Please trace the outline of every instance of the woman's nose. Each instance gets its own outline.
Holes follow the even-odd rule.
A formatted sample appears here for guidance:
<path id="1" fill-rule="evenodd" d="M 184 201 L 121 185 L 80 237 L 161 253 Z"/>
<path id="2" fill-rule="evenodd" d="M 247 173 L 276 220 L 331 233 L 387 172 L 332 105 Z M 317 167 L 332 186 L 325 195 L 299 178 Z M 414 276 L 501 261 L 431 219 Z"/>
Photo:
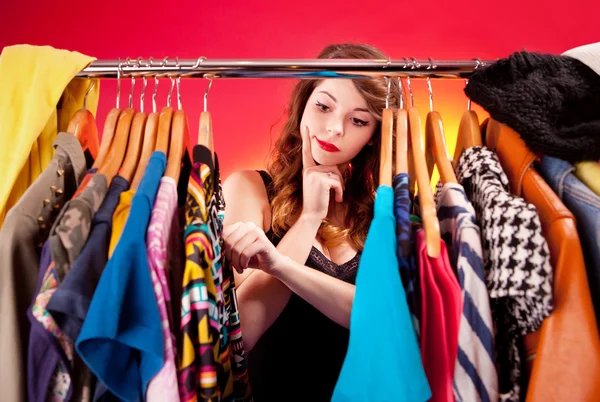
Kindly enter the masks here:
<path id="1" fill-rule="evenodd" d="M 342 136 L 343 136 L 344 132 L 343 122 L 341 119 L 333 118 L 328 121 L 327 128 L 326 128 L 329 135 Z"/>

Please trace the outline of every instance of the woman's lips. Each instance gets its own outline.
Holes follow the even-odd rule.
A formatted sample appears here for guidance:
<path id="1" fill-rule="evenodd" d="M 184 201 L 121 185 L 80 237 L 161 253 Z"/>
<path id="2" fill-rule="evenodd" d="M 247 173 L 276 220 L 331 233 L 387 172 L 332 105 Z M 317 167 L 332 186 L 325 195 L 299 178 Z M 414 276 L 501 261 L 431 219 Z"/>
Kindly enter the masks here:
<path id="1" fill-rule="evenodd" d="M 316 140 L 320 148 L 328 152 L 339 152 L 340 150 L 333 144 L 328 142 L 322 141 L 315 137 Z"/>

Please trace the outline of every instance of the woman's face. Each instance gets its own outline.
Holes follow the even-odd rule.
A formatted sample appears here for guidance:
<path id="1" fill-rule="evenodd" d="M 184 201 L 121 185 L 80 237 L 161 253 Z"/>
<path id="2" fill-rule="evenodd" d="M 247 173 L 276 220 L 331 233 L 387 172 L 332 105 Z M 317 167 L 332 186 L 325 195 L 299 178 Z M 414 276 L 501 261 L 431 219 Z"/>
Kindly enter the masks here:
<path id="1" fill-rule="evenodd" d="M 301 121 L 301 126 L 306 126 L 309 133 L 313 158 L 320 165 L 341 165 L 349 162 L 362 150 L 364 146 L 370 143 L 378 121 L 368 110 L 366 101 L 360 94 L 351 80 L 347 79 L 328 79 L 321 82 L 315 89 L 308 100 Z"/>

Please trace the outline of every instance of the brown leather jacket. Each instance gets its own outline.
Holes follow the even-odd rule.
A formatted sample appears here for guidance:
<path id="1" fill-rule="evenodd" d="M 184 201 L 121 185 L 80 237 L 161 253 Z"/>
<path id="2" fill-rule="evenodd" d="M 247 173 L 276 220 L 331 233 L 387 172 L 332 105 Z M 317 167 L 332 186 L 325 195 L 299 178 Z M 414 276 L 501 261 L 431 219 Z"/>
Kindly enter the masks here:
<path id="1" fill-rule="evenodd" d="M 551 255 L 551 262 L 554 269 L 554 311 L 543 323 L 541 329 L 525 336 L 525 346 L 530 373 L 527 401 L 578 401 L 600 401 L 600 338 L 591 301 L 583 256 L 574 217 L 557 196 L 532 166 L 536 158 L 516 132 L 506 126 L 498 126 L 496 151 L 501 164 L 510 182 L 511 192 L 536 206 Z"/>

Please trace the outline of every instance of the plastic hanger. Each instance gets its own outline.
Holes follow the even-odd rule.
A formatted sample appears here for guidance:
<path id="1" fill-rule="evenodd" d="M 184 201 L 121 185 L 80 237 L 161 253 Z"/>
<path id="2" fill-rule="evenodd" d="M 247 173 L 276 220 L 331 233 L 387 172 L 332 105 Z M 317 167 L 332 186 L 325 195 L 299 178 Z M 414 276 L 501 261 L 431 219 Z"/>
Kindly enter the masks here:
<path id="1" fill-rule="evenodd" d="M 178 108 L 173 114 L 168 156 L 167 160 L 167 164 L 164 175 L 165 177 L 169 177 L 178 182 L 179 178 L 187 137 L 189 137 L 189 130 L 188 121 L 184 111 L 182 111 L 180 81 L 179 75 L 176 80 L 177 84 L 177 94 Z M 177 60 L 177 67 L 179 64 Z"/>
<path id="2" fill-rule="evenodd" d="M 457 181 L 448 153 L 445 141 L 445 137 L 442 120 L 440 114 L 433 109 L 433 93 L 431 85 L 431 80 L 427 76 L 427 82 L 429 93 L 429 97 L 430 111 L 427 116 L 426 123 L 425 151 L 426 162 L 430 181 L 432 176 L 434 168 L 434 163 L 438 168 L 442 184 L 451 183 L 457 183 Z M 430 69 L 436 68 L 430 58 Z"/>
<path id="3" fill-rule="evenodd" d="M 469 98 L 467 110 L 463 114 L 460 121 L 457 138 L 453 159 L 453 166 L 456 167 L 461 156 L 465 150 L 474 146 L 482 146 L 482 137 L 477 114 L 471 110 L 471 101 Z M 480 65 L 480 61 L 476 59 L 477 63 L 476 68 Z M 466 84 L 468 84 L 468 80 L 466 80 Z"/>
<path id="4" fill-rule="evenodd" d="M 155 82 L 154 91 L 152 95 L 152 113 L 149 114 L 146 121 L 144 133 L 141 153 L 137 167 L 130 188 L 137 189 L 144 175 L 147 165 L 152 153 L 155 149 L 157 137 L 159 120 L 159 115 L 156 111 L 156 97 L 158 86 L 158 77 L 155 75 Z M 141 111 L 143 111 L 143 96 L 145 91 L 142 91 Z M 153 59 L 150 57 L 150 66 L 152 66 Z M 143 77 L 144 83 L 144 89 L 146 85 L 145 77 Z"/>
<path id="5" fill-rule="evenodd" d="M 132 180 L 141 154 L 142 144 L 146 121 L 147 116 L 143 111 L 143 104 L 141 99 L 140 102 L 140 112 L 135 113 L 131 123 L 126 153 L 118 174 L 130 183 Z M 133 109 L 133 96 L 135 85 L 135 78 L 132 77 L 131 91 L 129 99 L 129 108 Z M 144 82 L 143 94 L 146 88 Z"/>
<path id="6" fill-rule="evenodd" d="M 409 174 L 408 131 L 408 116 L 407 112 L 404 108 L 404 104 L 402 86 L 402 82 L 400 78 L 398 78 L 398 84 L 400 92 L 399 95 L 399 107 L 397 112 L 396 125 L 396 129 L 395 168 L 396 174 L 405 173 Z"/>
<path id="7" fill-rule="evenodd" d="M 124 159 L 128 143 L 130 128 L 135 112 L 132 108 L 127 108 L 120 113 L 118 117 L 113 140 L 106 158 L 101 165 L 97 173 L 106 175 L 107 185 L 109 185 L 118 172 Z M 119 64 L 119 71 L 121 67 Z"/>
<path id="8" fill-rule="evenodd" d="M 391 80 L 386 77 L 387 84 L 386 107 L 382 113 L 381 137 L 380 160 L 379 181 L 379 185 L 392 186 L 392 152 L 393 130 L 393 121 L 394 119 L 393 112 L 389 107 L 390 90 L 391 86 Z"/>
<path id="9" fill-rule="evenodd" d="M 413 157 L 416 178 L 419 191 L 419 198 L 421 217 L 425 233 L 427 252 L 428 256 L 432 258 L 437 258 L 440 254 L 440 228 L 430 183 L 429 175 L 424 153 L 422 139 L 421 122 L 419 112 L 413 105 L 412 96 L 411 97 L 411 106 L 408 111 L 408 122 L 411 145 L 410 151 Z"/>
<path id="10" fill-rule="evenodd" d="M 96 80 L 92 80 L 90 87 L 86 93 L 83 100 L 83 108 L 75 112 L 68 125 L 67 132 L 74 135 L 79 141 L 83 148 L 81 149 L 89 151 L 93 158 L 96 159 L 99 153 L 99 146 L 98 131 L 95 119 L 93 115 L 86 107 L 87 97 L 96 85 Z"/>

